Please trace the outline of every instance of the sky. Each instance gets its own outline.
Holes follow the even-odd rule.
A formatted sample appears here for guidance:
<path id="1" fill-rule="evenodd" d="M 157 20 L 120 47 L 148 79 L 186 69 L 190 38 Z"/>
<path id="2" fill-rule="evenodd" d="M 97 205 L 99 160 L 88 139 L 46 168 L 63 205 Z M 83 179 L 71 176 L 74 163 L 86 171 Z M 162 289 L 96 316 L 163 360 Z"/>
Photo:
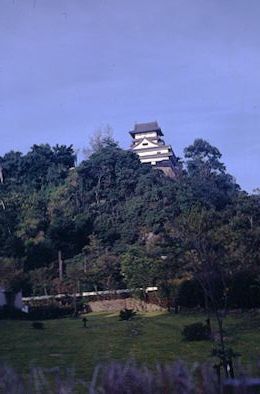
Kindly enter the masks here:
<path id="1" fill-rule="evenodd" d="M 72 144 L 80 150 L 87 146 L 90 137 L 96 130 L 104 128 L 108 125 L 113 129 L 115 138 L 123 148 L 128 148 L 131 142 L 128 132 L 136 122 L 158 121 L 165 134 L 165 141 L 171 144 L 177 156 L 183 157 L 183 148 L 193 143 L 195 138 L 204 138 L 219 149 L 228 171 L 234 176 L 241 187 L 249 192 L 260 186 L 260 4 L 258 0 L 17 0 L 0 0 L 0 156 L 11 150 L 27 152 L 33 144 L 46 143 Z"/>

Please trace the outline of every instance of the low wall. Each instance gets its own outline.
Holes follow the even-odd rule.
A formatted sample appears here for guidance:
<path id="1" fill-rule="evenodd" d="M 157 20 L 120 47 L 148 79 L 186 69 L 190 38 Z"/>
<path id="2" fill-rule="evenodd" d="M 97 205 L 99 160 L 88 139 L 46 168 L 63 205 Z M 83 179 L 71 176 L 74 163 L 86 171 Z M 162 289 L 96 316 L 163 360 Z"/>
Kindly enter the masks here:
<path id="1" fill-rule="evenodd" d="M 117 312 L 125 308 L 129 309 L 133 309 L 136 311 L 143 312 L 164 311 L 165 309 L 158 305 L 149 303 L 132 298 L 127 298 L 125 299 L 118 299 L 106 300 L 92 301 L 88 302 L 88 306 L 90 311 L 93 312 Z"/>

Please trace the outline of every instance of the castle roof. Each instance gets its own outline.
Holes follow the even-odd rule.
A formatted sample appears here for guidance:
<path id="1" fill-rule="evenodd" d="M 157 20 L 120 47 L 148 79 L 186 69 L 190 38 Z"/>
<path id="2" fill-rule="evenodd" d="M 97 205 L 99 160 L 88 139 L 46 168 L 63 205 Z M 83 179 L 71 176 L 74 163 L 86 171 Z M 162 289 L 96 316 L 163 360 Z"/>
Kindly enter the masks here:
<path id="1" fill-rule="evenodd" d="M 140 134 L 148 132 L 152 132 L 156 131 L 158 135 L 163 136 L 163 135 L 162 131 L 157 122 L 158 121 L 153 121 L 155 122 L 141 123 L 136 123 L 134 129 L 135 130 L 130 131 L 131 136 L 134 137 L 135 134 Z"/>

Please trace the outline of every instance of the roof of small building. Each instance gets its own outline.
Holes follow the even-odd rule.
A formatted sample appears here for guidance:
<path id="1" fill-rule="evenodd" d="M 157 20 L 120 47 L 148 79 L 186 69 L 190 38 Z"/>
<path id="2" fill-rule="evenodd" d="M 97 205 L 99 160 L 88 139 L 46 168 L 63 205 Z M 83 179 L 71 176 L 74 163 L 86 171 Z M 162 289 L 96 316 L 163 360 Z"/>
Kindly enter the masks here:
<path id="1" fill-rule="evenodd" d="M 133 131 L 130 131 L 130 133 L 133 137 L 136 134 L 140 133 L 151 132 L 155 131 L 160 135 L 162 136 L 163 134 L 161 129 L 159 126 L 157 121 L 153 121 L 155 122 L 140 123 L 136 123 Z"/>

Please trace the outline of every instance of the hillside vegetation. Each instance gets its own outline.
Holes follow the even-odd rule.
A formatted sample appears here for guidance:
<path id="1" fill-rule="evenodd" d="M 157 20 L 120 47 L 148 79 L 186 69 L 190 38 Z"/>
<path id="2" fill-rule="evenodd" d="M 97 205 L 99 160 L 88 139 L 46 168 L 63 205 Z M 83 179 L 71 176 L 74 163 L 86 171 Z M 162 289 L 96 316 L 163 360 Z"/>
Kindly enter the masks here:
<path id="1" fill-rule="evenodd" d="M 242 307 L 259 306 L 260 293 L 259 276 L 260 238 L 260 194 L 250 195 L 240 189 L 231 175 L 227 174 L 219 150 L 200 138 L 184 150 L 184 161 L 179 160 L 179 176 L 177 180 L 169 179 L 161 172 L 141 163 L 133 152 L 122 150 L 111 138 L 103 138 L 87 160 L 75 166 L 75 154 L 71 146 L 34 145 L 27 154 L 12 151 L 0 158 L 1 173 L 0 194 L 0 259 L 1 281 L 6 288 L 15 289 L 22 288 L 24 295 L 35 295 L 50 294 L 65 291 L 114 289 L 126 287 L 136 288 L 157 285 L 163 298 L 170 302 L 176 295 L 176 288 L 182 287 L 179 296 L 183 304 L 203 304 L 204 300 L 196 289 L 195 277 L 200 282 L 213 267 L 215 278 L 221 279 L 212 291 L 219 295 L 218 302 Z M 194 291 L 194 297 L 186 297 L 185 288 L 188 280 L 189 292 Z M 63 269 L 59 271 L 58 259 L 63 261 Z"/>

